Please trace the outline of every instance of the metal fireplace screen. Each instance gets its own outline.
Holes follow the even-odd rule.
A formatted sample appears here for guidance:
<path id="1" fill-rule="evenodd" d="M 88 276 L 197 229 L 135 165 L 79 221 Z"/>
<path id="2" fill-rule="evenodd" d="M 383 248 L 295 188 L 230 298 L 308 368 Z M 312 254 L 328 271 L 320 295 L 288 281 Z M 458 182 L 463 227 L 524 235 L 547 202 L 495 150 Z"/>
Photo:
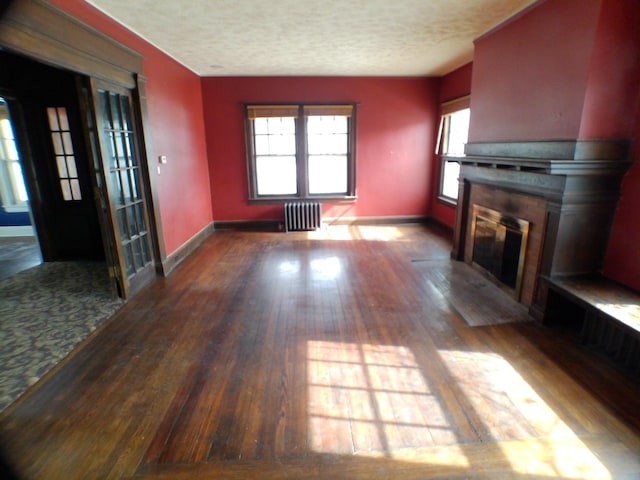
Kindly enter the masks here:
<path id="1" fill-rule="evenodd" d="M 519 299 L 521 290 L 529 225 L 528 221 L 516 218 L 485 207 L 474 205 L 473 210 L 472 236 L 473 240 L 473 250 L 472 261 L 490 273 L 499 281 L 513 291 L 515 298 Z"/>

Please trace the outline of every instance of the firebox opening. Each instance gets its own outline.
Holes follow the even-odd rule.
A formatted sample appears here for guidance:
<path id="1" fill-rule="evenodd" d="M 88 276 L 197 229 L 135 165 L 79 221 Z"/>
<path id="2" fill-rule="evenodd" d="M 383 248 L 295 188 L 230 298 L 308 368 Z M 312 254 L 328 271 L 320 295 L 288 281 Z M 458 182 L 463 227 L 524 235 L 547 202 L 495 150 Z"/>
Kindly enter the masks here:
<path id="1" fill-rule="evenodd" d="M 526 248 L 529 226 L 529 222 L 480 206 L 474 204 L 472 229 L 473 247 L 472 262 L 485 270 L 513 292 L 515 298 L 519 300 L 523 273 Z"/>

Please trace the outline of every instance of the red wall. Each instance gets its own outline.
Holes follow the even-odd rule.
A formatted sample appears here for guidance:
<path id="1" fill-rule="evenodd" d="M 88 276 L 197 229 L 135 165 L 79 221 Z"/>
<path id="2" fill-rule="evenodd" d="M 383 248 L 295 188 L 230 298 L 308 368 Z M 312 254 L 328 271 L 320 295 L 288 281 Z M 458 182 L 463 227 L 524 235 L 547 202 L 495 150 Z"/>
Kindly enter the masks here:
<path id="1" fill-rule="evenodd" d="M 475 47 L 472 88 L 473 94 L 469 141 L 474 142 L 576 139 L 580 131 L 581 117 L 598 20 L 601 0 L 547 0 L 506 24 L 476 40 Z"/>
<path id="2" fill-rule="evenodd" d="M 583 108 L 579 138 L 630 138 L 633 134 L 634 122 L 633 107 L 637 104 L 640 84 L 640 2 L 636 0 L 603 0 L 590 69 L 590 73 Z"/>
<path id="3" fill-rule="evenodd" d="M 594 96 L 587 101 L 585 112 L 596 111 L 582 124 L 585 137 L 593 131 L 613 137 L 628 137 L 632 139 L 631 159 L 634 164 L 625 177 L 622 187 L 622 197 L 615 215 L 604 268 L 604 274 L 640 291 L 640 30 L 640 2 L 635 0 L 604 1 L 599 30 L 601 45 L 596 49 L 593 88 Z"/>
<path id="4" fill-rule="evenodd" d="M 426 216 L 430 210 L 432 179 L 431 157 L 434 147 L 438 99 L 438 79 L 416 78 L 294 77 L 242 78 L 209 77 L 202 79 L 206 138 L 211 175 L 212 205 L 215 221 L 252 220 L 276 220 L 282 218 L 282 205 L 249 205 L 246 164 L 242 103 L 261 102 L 357 102 L 357 203 L 348 205 L 324 205 L 324 215 L 331 217 L 356 217 L 417 215 Z"/>
<path id="5" fill-rule="evenodd" d="M 469 95 L 471 91 L 471 83 L 473 64 L 469 63 L 446 75 L 440 79 L 439 98 L 440 103 L 448 101 L 462 96 Z M 438 193 L 440 173 L 440 165 L 439 156 L 434 154 L 433 167 L 433 200 L 431 213 L 432 217 L 440 222 L 453 228 L 455 223 L 455 214 L 456 208 L 437 199 Z"/>
<path id="6" fill-rule="evenodd" d="M 640 115 L 637 116 L 634 153 L 633 154 L 634 163 L 631 169 L 627 174 L 623 182 L 623 193 L 617 209 L 613 224 L 603 274 L 640 292 L 640 144 Z"/>
<path id="7" fill-rule="evenodd" d="M 158 155 L 167 155 L 168 163 L 162 166 L 161 174 L 155 176 L 158 192 L 166 251 L 169 255 L 212 221 L 211 198 L 205 140 L 200 78 L 195 74 L 137 36 L 113 21 L 85 2 L 53 0 L 54 4 L 79 19 L 144 55 L 144 74 L 147 78 L 147 93 L 151 142 L 150 148 L 155 158 L 149 158 L 155 169 Z"/>

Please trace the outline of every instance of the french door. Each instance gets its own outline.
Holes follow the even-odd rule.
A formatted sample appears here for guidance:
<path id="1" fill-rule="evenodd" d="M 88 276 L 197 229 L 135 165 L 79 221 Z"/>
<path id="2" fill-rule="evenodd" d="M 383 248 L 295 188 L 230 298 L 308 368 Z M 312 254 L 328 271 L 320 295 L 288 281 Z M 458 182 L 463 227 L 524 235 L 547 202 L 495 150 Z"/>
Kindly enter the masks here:
<path id="1" fill-rule="evenodd" d="M 148 211 L 148 194 L 144 177 L 147 173 L 141 154 L 132 91 L 128 89 L 92 80 L 93 101 L 95 114 L 95 129 L 97 133 L 100 162 L 96 162 L 97 173 L 104 181 L 99 188 L 106 195 L 105 204 L 112 240 L 110 247 L 114 252 L 112 277 L 117 283 L 117 287 L 121 296 L 126 298 L 134 294 L 153 279 L 155 269 L 152 254 L 151 232 Z"/>

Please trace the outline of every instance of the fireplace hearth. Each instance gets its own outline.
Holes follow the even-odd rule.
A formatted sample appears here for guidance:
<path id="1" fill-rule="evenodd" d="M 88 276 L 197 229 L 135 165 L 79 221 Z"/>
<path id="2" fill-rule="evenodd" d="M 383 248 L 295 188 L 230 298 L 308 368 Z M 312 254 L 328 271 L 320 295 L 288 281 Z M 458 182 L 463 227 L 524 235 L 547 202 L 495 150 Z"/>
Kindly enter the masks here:
<path id="1" fill-rule="evenodd" d="M 452 258 L 480 267 L 487 271 L 521 302 L 529 307 L 532 315 L 540 320 L 546 295 L 537 282 L 540 276 L 563 276 L 599 273 L 602 266 L 612 220 L 619 197 L 622 178 L 630 164 L 628 160 L 628 141 L 568 140 L 560 141 L 487 143 L 468 143 L 465 149 L 466 156 L 451 159 L 461 164 Z"/>

